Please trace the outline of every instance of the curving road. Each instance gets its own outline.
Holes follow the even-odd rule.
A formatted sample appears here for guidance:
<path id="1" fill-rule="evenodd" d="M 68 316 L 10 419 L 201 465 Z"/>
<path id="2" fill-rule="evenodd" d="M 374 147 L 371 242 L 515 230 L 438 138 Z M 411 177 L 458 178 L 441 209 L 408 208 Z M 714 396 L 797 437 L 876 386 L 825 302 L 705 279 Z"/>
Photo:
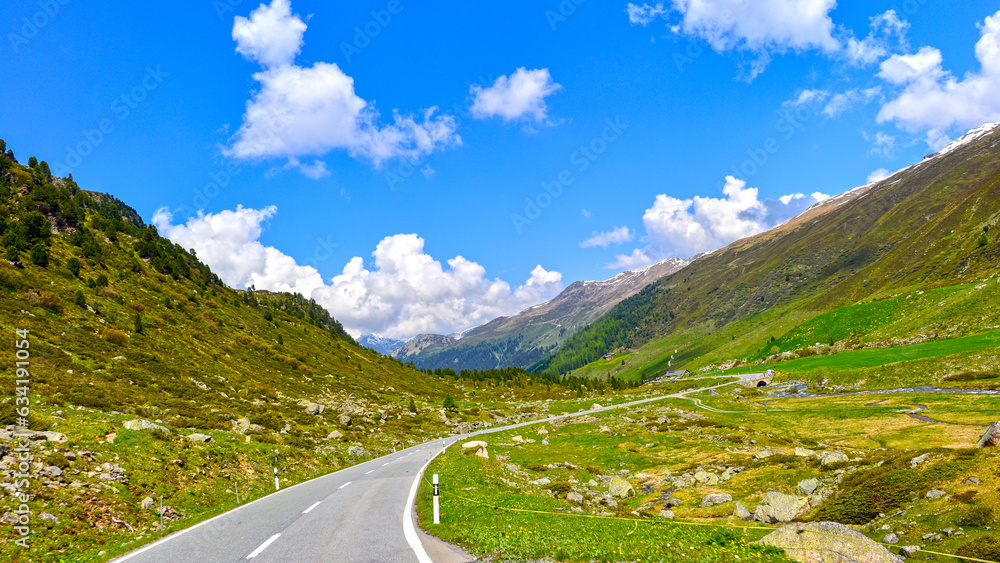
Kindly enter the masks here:
<path id="1" fill-rule="evenodd" d="M 114 562 L 147 563 L 212 563 L 252 561 L 256 563 L 328 562 L 349 563 L 385 562 L 398 563 L 451 563 L 474 560 L 462 551 L 420 531 L 414 524 L 413 504 L 420 476 L 434 457 L 460 439 L 573 417 L 633 406 L 669 398 L 682 398 L 684 393 L 674 393 L 586 411 L 561 415 L 429 442 L 348 468 L 284 489 L 183 530 L 118 558 Z M 704 390 L 731 385 L 730 381 Z M 745 379 L 756 374 L 738 377 Z"/>

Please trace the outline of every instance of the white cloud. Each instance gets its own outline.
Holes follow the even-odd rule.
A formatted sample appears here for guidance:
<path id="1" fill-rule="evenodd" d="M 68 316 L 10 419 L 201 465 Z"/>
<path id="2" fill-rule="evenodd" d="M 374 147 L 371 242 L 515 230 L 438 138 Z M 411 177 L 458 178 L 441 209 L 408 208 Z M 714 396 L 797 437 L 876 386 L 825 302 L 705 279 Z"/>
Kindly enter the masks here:
<path id="1" fill-rule="evenodd" d="M 200 260 L 207 264 L 229 285 L 242 288 L 252 285 L 262 289 L 300 293 L 308 296 L 315 289 L 323 285 L 322 277 L 313 267 L 297 265 L 293 259 L 272 247 L 266 247 L 259 242 L 264 223 L 278 211 L 274 205 L 258 210 L 238 206 L 235 211 L 225 210 L 215 214 L 200 213 L 179 225 L 172 224 L 172 214 L 164 207 L 154 213 L 152 221 L 161 235 L 186 248 L 194 248 Z"/>
<path id="2" fill-rule="evenodd" d="M 646 210 L 643 221 L 647 234 L 643 240 L 647 243 L 645 249 L 635 249 L 631 255 L 617 255 L 617 261 L 609 268 L 632 267 L 645 260 L 649 263 L 671 257 L 685 258 L 722 247 L 736 240 L 762 232 L 795 216 L 817 202 L 829 197 L 816 191 L 810 195 L 799 193 L 783 196 L 776 200 L 771 199 L 759 200 L 757 188 L 747 188 L 745 181 L 727 175 L 723 191 L 725 198 L 699 197 L 684 200 L 661 194 L 656 197 L 653 206 Z"/>
<path id="3" fill-rule="evenodd" d="M 878 131 L 874 136 L 865 135 L 866 139 L 873 143 L 869 154 L 876 154 L 888 158 L 891 156 L 892 150 L 895 147 L 896 137 L 888 134 L 882 131 Z"/>
<path id="4" fill-rule="evenodd" d="M 396 338 L 406 338 L 422 333 L 450 333 L 479 325 L 499 316 L 513 314 L 529 306 L 551 299 L 562 289 L 561 273 L 547 271 L 538 265 L 524 284 L 514 290 L 505 282 L 499 279 L 487 280 L 485 268 L 460 256 L 447 261 L 448 269 L 424 252 L 424 240 L 413 234 L 401 234 L 384 238 L 374 250 L 375 266 L 368 270 L 359 256 L 354 258 L 343 268 L 343 273 L 331 279 L 331 284 L 317 290 L 313 296 L 353 333 L 377 333 Z"/>
<path id="5" fill-rule="evenodd" d="M 667 13 L 662 2 L 652 5 L 645 3 L 640 6 L 632 3 L 628 3 L 626 9 L 629 20 L 632 25 L 638 25 L 645 26 L 652 22 L 657 17 L 662 17 Z"/>
<path id="6" fill-rule="evenodd" d="M 642 249 L 634 249 L 630 255 L 620 254 L 616 256 L 615 262 L 611 263 L 606 266 L 607 269 L 617 269 L 632 270 L 644 267 L 653 263 L 653 262 Z"/>
<path id="7" fill-rule="evenodd" d="M 235 38 L 239 29 L 238 50 L 248 58 L 260 61 L 266 69 L 253 75 L 260 86 L 247 103 L 242 124 L 223 151 L 228 156 L 243 159 L 274 157 L 293 159 L 324 154 L 332 150 L 345 150 L 353 156 L 369 159 L 377 165 L 394 158 L 416 158 L 461 142 L 453 115 L 436 115 L 437 108 L 427 109 L 419 117 L 394 111 L 392 124 L 379 124 L 380 115 L 371 105 L 355 93 L 354 80 L 333 63 L 318 62 L 308 68 L 292 64 L 306 26 L 298 17 L 290 15 L 290 7 L 285 0 L 273 0 L 270 8 L 261 5 L 248 20 L 238 17 L 233 29 Z M 299 167 L 309 177 L 324 177 L 323 170 L 316 161 L 308 167 Z M 293 50 L 289 32 L 300 28 L 299 39 Z M 302 25 L 293 27 L 292 20 Z"/>
<path id="8" fill-rule="evenodd" d="M 878 76 L 900 89 L 897 96 L 882 106 L 877 117 L 879 123 L 892 122 L 910 133 L 925 132 L 927 144 L 937 151 L 949 143 L 951 133 L 957 129 L 966 129 L 993 121 L 1000 121 L 1000 96 L 995 95 L 1000 89 L 1000 10 L 979 25 L 981 36 L 975 47 L 975 55 L 981 66 L 979 72 L 970 72 L 960 79 L 942 67 L 943 57 L 938 49 L 926 45 L 913 54 L 892 56 L 881 64 Z"/>
<path id="9" fill-rule="evenodd" d="M 869 103 L 881 94 L 881 89 L 876 87 L 861 90 L 853 89 L 831 96 L 822 112 L 829 118 L 836 118 L 858 103 Z"/>
<path id="10" fill-rule="evenodd" d="M 621 226 L 607 232 L 593 233 L 593 235 L 579 244 L 581 248 L 598 247 L 605 248 L 612 244 L 620 244 L 632 241 L 635 233 L 625 226 Z"/>
<path id="11" fill-rule="evenodd" d="M 588 219 L 592 217 L 593 213 L 590 211 L 586 209 L 581 209 L 581 212 L 584 217 Z"/>
<path id="12" fill-rule="evenodd" d="M 307 26 L 298 16 L 292 16 L 289 0 L 273 0 L 270 5 L 262 4 L 250 14 L 250 19 L 239 16 L 235 18 L 232 34 L 233 39 L 237 42 L 237 52 L 248 59 L 256 61 L 267 67 L 291 64 L 303 44 L 302 38 Z"/>
<path id="13" fill-rule="evenodd" d="M 473 98 L 471 110 L 473 116 L 480 119 L 500 117 L 505 121 L 524 119 L 538 121 L 547 121 L 547 106 L 544 99 L 559 90 L 561 86 L 553 81 L 548 68 L 531 70 L 521 67 L 509 76 L 501 76 L 488 88 L 477 84 L 470 87 L 470 94 Z"/>
<path id="14" fill-rule="evenodd" d="M 823 102 L 830 96 L 830 92 L 826 90 L 804 89 L 793 99 L 782 102 L 782 107 L 796 107 L 804 105 L 809 105 Z"/>
<path id="15" fill-rule="evenodd" d="M 549 300 L 563 289 L 560 273 L 536 266 L 525 283 L 515 288 L 500 279 L 488 279 L 483 266 L 459 256 L 447 261 L 447 268 L 424 251 L 424 240 L 414 234 L 402 234 L 386 237 L 376 246 L 374 268 L 367 270 L 361 257 L 352 258 L 339 274 L 326 283 L 314 267 L 300 265 L 291 257 L 272 247 L 264 246 L 259 240 L 265 224 L 278 210 L 273 206 L 258 210 L 241 207 L 210 214 L 201 213 L 176 226 L 169 211 L 160 208 L 153 216 L 153 223 L 162 235 L 186 248 L 193 248 L 201 260 L 210 266 L 228 285 L 243 289 L 251 285 L 259 289 L 294 292 L 313 298 L 322 305 L 354 335 L 377 333 L 396 338 L 408 338 L 420 333 L 430 332 L 447 334 L 481 324 L 499 316 L 517 313 L 527 307 Z"/>
<path id="16" fill-rule="evenodd" d="M 733 50 L 749 51 L 756 56 L 747 76 L 752 79 L 765 69 L 770 60 L 770 53 L 790 49 L 801 51 L 816 49 L 828 53 L 840 52 L 841 45 L 833 35 L 835 27 L 829 15 L 836 6 L 836 0 L 673 0 L 673 9 L 681 15 L 681 20 L 676 29 L 684 34 L 704 39 L 718 52 Z"/>
<path id="17" fill-rule="evenodd" d="M 866 182 L 869 184 L 883 180 L 893 174 L 888 170 L 884 168 L 880 168 L 871 172 L 867 177 Z"/>
<path id="18" fill-rule="evenodd" d="M 886 56 L 893 50 L 904 49 L 908 48 L 906 35 L 910 27 L 909 23 L 899 17 L 895 10 L 890 10 L 871 18 L 869 35 L 863 39 L 859 40 L 854 37 L 848 37 L 845 43 L 845 54 L 850 61 L 861 66 L 869 65 L 879 61 Z"/>

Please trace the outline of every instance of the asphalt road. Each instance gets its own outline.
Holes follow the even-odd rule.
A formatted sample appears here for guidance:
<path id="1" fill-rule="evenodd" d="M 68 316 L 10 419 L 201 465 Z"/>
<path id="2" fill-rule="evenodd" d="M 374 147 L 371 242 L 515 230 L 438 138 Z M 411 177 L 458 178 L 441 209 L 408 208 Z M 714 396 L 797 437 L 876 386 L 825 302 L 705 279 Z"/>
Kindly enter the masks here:
<path id="1" fill-rule="evenodd" d="M 420 532 L 414 527 L 413 506 L 419 476 L 434 457 L 450 444 L 474 436 L 642 404 L 684 395 L 677 393 L 497 428 L 491 428 L 468 435 L 436 440 L 329 474 L 279 491 L 181 531 L 118 558 L 114 562 L 145 563 L 219 563 L 251 560 L 255 563 L 335 562 L 342 563 L 423 563 L 469 560 L 467 556 Z"/>

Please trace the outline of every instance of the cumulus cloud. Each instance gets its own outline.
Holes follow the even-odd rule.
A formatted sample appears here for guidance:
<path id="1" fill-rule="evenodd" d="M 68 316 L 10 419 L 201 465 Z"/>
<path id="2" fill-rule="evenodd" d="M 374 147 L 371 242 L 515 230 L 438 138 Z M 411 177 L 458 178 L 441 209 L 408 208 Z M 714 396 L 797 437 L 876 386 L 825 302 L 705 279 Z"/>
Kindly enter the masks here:
<path id="1" fill-rule="evenodd" d="M 256 61 L 267 67 L 291 64 L 295 57 L 299 52 L 303 43 L 302 38 L 307 26 L 297 15 L 292 15 L 289 0 L 273 0 L 270 5 L 262 4 L 246 18 L 239 16 L 235 18 L 232 34 L 233 39 L 237 42 L 237 52 L 250 60 Z"/>
<path id="2" fill-rule="evenodd" d="M 424 251 L 424 240 L 414 234 L 400 234 L 384 238 L 373 251 L 374 267 L 367 268 L 362 257 L 354 257 L 344 267 L 342 273 L 325 282 L 315 267 L 301 265 L 278 249 L 263 245 L 259 240 L 267 222 L 278 210 L 273 206 L 257 210 L 241 207 L 212 214 L 200 213 L 181 224 L 175 224 L 169 211 L 161 208 L 153 215 L 153 222 L 162 235 L 186 248 L 192 248 L 228 285 L 243 288 L 250 286 L 273 291 L 299 293 L 320 303 L 354 335 L 377 333 L 396 338 L 408 338 L 420 333 L 451 333 L 479 325 L 499 316 L 517 313 L 527 307 L 549 300 L 562 290 L 561 273 L 536 266 L 523 284 L 514 289 L 504 280 L 488 278 L 484 267 L 461 256 L 450 259 L 445 266 Z"/>
<path id="3" fill-rule="evenodd" d="M 896 96 L 881 107 L 877 117 L 879 123 L 891 122 L 911 133 L 924 132 L 929 146 L 936 150 L 943 148 L 951 139 L 949 134 L 959 129 L 966 129 L 993 121 L 1000 121 L 1000 96 L 995 95 L 1000 88 L 1000 11 L 985 19 L 979 27 L 981 36 L 975 46 L 975 55 L 981 67 L 977 72 L 970 72 L 960 79 L 943 68 L 943 57 L 938 49 L 926 45 L 913 54 L 894 55 L 881 63 L 878 76 L 899 89 Z"/>
<path id="4" fill-rule="evenodd" d="M 223 151 L 227 156 L 243 159 L 278 157 L 294 161 L 302 157 L 322 155 L 332 150 L 346 150 L 350 155 L 370 160 L 376 165 L 394 158 L 416 158 L 461 142 L 453 115 L 437 115 L 437 108 L 430 108 L 418 116 L 394 111 L 392 123 L 382 124 L 378 110 L 355 93 L 354 80 L 333 63 L 318 62 L 307 68 L 293 64 L 301 44 L 306 25 L 298 16 L 292 15 L 287 0 L 273 0 L 269 6 L 262 5 L 248 18 L 237 18 L 233 30 L 239 52 L 249 59 L 261 63 L 264 69 L 252 76 L 259 86 L 247 103 L 242 123 Z M 298 167 L 307 177 L 319 178 L 325 176 L 325 166 L 315 160 L 311 166 Z"/>
<path id="5" fill-rule="evenodd" d="M 848 60 L 860 66 L 873 64 L 884 58 L 892 51 L 907 48 L 907 35 L 910 25 L 907 21 L 901 19 L 894 10 L 889 10 L 870 19 L 870 30 L 868 36 L 860 40 L 854 37 L 847 37 L 844 48 Z"/>
<path id="6" fill-rule="evenodd" d="M 767 67 L 772 52 L 782 52 L 789 49 L 800 51 L 817 49 L 827 53 L 839 52 L 842 46 L 834 36 L 835 26 L 829 14 L 836 6 L 836 0 L 673 0 L 672 9 L 680 15 L 681 21 L 671 27 L 679 33 L 705 40 L 717 53 L 732 50 L 748 51 L 756 56 L 746 75 L 751 80 Z"/>
<path id="7" fill-rule="evenodd" d="M 646 210 L 642 220 L 647 233 L 644 239 L 646 248 L 634 250 L 631 255 L 618 255 L 609 268 L 634 267 L 644 260 L 646 264 L 672 257 L 685 258 L 722 247 L 736 240 L 762 232 L 791 218 L 830 196 L 817 192 L 807 195 L 800 193 L 786 195 L 776 199 L 759 199 L 757 188 L 747 188 L 745 181 L 727 175 L 723 190 L 724 198 L 717 198 L 696 196 L 690 199 L 680 199 L 662 194 L 656 196 L 653 206 Z"/>
<path id="8" fill-rule="evenodd" d="M 871 172 L 867 177 L 866 183 L 870 184 L 883 180 L 893 174 L 888 170 L 884 168 L 880 168 Z"/>
<path id="9" fill-rule="evenodd" d="M 617 255 L 615 261 L 606 266 L 607 269 L 617 269 L 632 270 L 644 267 L 653 263 L 653 261 L 642 249 L 634 249 L 632 253 L 628 255 L 622 254 Z"/>
<path id="10" fill-rule="evenodd" d="M 829 118 L 835 118 L 859 103 L 869 103 L 881 94 L 881 89 L 877 87 L 865 89 L 852 89 L 845 92 L 832 95 L 823 109 L 823 113 Z"/>
<path id="11" fill-rule="evenodd" d="M 207 264 L 229 285 L 240 288 L 252 285 L 262 289 L 299 293 L 309 296 L 313 290 L 323 285 L 322 277 L 313 267 L 297 265 L 294 260 L 273 247 L 268 247 L 259 242 L 266 221 L 278 211 L 274 205 L 258 210 L 239 206 L 234 210 L 225 210 L 215 214 L 200 213 L 183 224 L 174 225 L 171 213 L 165 208 L 158 209 L 151 218 L 161 235 L 186 248 L 195 249 L 200 260 Z"/>
<path id="12" fill-rule="evenodd" d="M 554 82 L 548 68 L 531 70 L 521 67 L 511 75 L 498 77 L 492 86 L 486 87 L 477 84 L 470 87 L 470 94 L 473 99 L 471 110 L 473 117 L 480 119 L 500 117 L 505 121 L 523 120 L 547 121 L 547 107 L 545 98 L 559 90 L 562 86 Z"/>
<path id="13" fill-rule="evenodd" d="M 623 226 L 606 232 L 594 233 L 588 238 L 578 245 L 583 248 L 596 247 L 605 248 L 612 244 L 620 244 L 632 241 L 634 237 L 634 232 L 627 227 Z"/>
<path id="14" fill-rule="evenodd" d="M 664 16 L 667 12 L 664 7 L 663 3 L 657 3 L 653 5 L 646 3 L 639 5 L 628 3 L 626 7 L 626 12 L 628 16 L 629 20 L 632 25 L 637 25 L 646 26 L 657 18 Z"/>

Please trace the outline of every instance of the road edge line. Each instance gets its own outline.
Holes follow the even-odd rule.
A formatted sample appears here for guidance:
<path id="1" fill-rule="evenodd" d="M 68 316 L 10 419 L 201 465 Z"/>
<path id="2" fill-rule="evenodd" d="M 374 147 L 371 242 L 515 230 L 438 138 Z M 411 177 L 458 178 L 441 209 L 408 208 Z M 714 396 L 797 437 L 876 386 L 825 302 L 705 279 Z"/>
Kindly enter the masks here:
<path id="1" fill-rule="evenodd" d="M 403 526 L 404 536 L 407 542 L 415 554 L 419 563 L 433 563 L 427 554 L 420 540 L 413 523 L 413 509 L 417 492 L 423 473 L 440 452 L 431 456 L 427 461 L 420 469 L 415 476 L 409 492 L 403 517 Z"/>

